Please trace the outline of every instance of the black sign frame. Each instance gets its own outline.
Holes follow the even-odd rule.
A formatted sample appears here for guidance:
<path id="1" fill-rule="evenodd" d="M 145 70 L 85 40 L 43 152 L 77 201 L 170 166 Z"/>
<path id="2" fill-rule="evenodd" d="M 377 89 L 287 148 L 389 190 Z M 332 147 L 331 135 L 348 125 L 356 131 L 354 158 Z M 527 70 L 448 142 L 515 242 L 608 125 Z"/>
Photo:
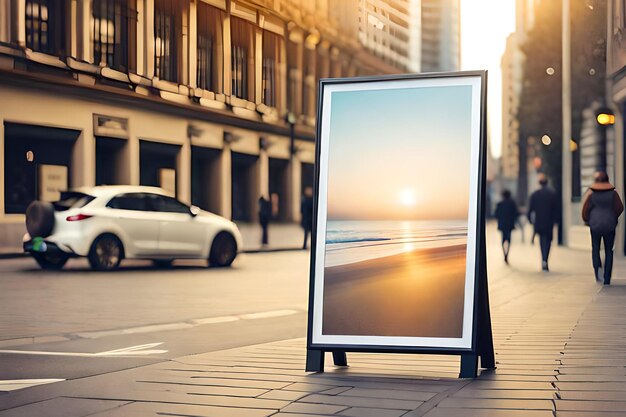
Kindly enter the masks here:
<path id="1" fill-rule="evenodd" d="M 325 352 L 332 352 L 334 364 L 338 366 L 347 366 L 347 352 L 403 353 L 426 354 L 444 354 L 461 356 L 461 367 L 459 377 L 464 378 L 472 378 L 478 375 L 479 358 L 481 367 L 487 369 L 495 369 L 495 361 L 489 302 L 486 261 L 485 223 L 486 201 L 487 126 L 486 113 L 487 91 L 487 71 L 463 71 L 462 72 L 411 74 L 327 79 L 320 79 L 317 109 L 315 179 L 314 190 L 313 219 L 310 265 L 309 300 L 306 367 L 306 372 L 323 372 Z M 318 238 L 317 233 L 319 184 L 321 171 L 320 162 L 321 150 L 322 108 L 325 86 L 336 84 L 377 82 L 389 80 L 404 80 L 450 78 L 451 77 L 480 77 L 480 123 L 478 173 L 478 187 L 475 242 L 476 248 L 473 311 L 473 322 L 470 348 L 437 348 L 417 346 L 323 344 L 313 342 L 313 334 L 316 252 Z"/>

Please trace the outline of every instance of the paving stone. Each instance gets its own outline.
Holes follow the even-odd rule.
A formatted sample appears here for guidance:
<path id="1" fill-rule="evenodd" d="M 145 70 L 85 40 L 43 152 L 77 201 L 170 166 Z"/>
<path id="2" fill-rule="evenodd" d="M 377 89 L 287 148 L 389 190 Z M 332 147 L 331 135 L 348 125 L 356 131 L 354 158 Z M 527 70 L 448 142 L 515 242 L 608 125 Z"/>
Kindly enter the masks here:
<path id="1" fill-rule="evenodd" d="M 97 417 L 118 417 L 171 416 L 213 417 L 267 417 L 275 414 L 277 410 L 267 410 L 246 408 L 222 407 L 194 405 L 151 402 L 136 402 L 116 409 L 111 413 Z"/>
<path id="2" fill-rule="evenodd" d="M 618 382 L 556 382 L 555 385 L 559 390 L 564 391 L 585 391 L 587 390 L 592 391 L 619 391 L 626 392 L 626 384 Z"/>
<path id="3" fill-rule="evenodd" d="M 554 398 L 556 394 L 554 392 L 546 390 L 514 390 L 504 389 L 500 390 L 484 389 L 472 389 L 464 388 L 454 393 L 452 397 L 479 398 L 510 399 L 537 399 L 550 400 Z"/>
<path id="4" fill-rule="evenodd" d="M 297 402 L 299 403 L 293 403 L 280 410 L 283 412 L 305 414 L 335 414 L 348 408 L 349 407 L 343 406 L 332 405 L 322 404 L 311 404 L 303 403 Z"/>
<path id="5" fill-rule="evenodd" d="M 621 412 L 615 413 L 597 412 L 589 411 L 556 411 L 556 417 L 626 417 L 626 413 L 619 413 Z"/>
<path id="6" fill-rule="evenodd" d="M 553 404 L 551 400 L 534 400 L 524 399 L 520 400 L 506 399 L 486 399 L 464 398 L 457 398 L 451 397 L 445 399 L 438 404 L 437 407 L 463 408 L 464 409 L 477 408 L 486 409 L 490 408 L 501 409 L 538 410 L 553 410 Z"/>
<path id="7" fill-rule="evenodd" d="M 56 417 L 80 417 L 123 406 L 129 402 L 103 400 L 99 400 L 76 398 L 59 397 L 52 399 L 34 403 L 14 408 L 0 412 L 0 417 L 33 417 L 37 416 Z"/>
<path id="8" fill-rule="evenodd" d="M 308 393 L 299 391 L 273 390 L 259 396 L 258 398 L 270 399 L 290 401 L 295 401 L 309 394 Z"/>
<path id="9" fill-rule="evenodd" d="M 542 382 L 511 381 L 495 381 L 481 380 L 477 380 L 472 382 L 467 386 L 473 389 L 519 389 L 542 390 L 554 390 L 554 387 L 550 383 Z"/>
<path id="10" fill-rule="evenodd" d="M 375 398 L 353 397 L 340 395 L 334 396 L 316 394 L 312 394 L 299 400 L 300 402 L 341 405 L 353 407 L 367 407 L 378 408 L 397 409 L 412 410 L 420 406 L 424 401 L 387 399 L 381 398 Z"/>
<path id="11" fill-rule="evenodd" d="M 216 386 L 209 386 L 181 384 L 163 383 L 137 383 L 135 389 L 139 390 L 156 391 L 163 391 L 195 395 L 217 395 L 237 397 L 258 397 L 270 390 L 265 389 L 257 389 Z"/>
<path id="12" fill-rule="evenodd" d="M 513 410 L 505 409 L 507 410 L 499 409 L 463 409 L 441 408 L 435 408 L 425 414 L 424 417 L 554 417 L 552 411 L 542 410 Z"/>
<path id="13" fill-rule="evenodd" d="M 285 390 L 292 391 L 297 391 L 311 393 L 318 392 L 326 390 L 333 388 L 333 385 L 326 385 L 306 383 L 294 383 L 282 388 Z"/>
<path id="14" fill-rule="evenodd" d="M 608 374 L 596 373 L 598 374 L 575 374 L 561 375 L 557 376 L 558 381 L 567 382 L 621 382 L 626 383 L 626 375 L 622 375 Z M 621 372 L 625 372 L 623 367 Z"/>
<path id="15" fill-rule="evenodd" d="M 353 388 L 342 393 L 338 396 L 344 396 L 365 397 L 370 398 L 393 399 L 416 401 L 427 401 L 436 395 L 437 393 L 427 392 L 396 390 L 375 389 Z"/>
<path id="16" fill-rule="evenodd" d="M 272 417 L 327 417 L 332 416 L 329 414 L 315 414 L 307 413 L 303 414 L 299 413 L 290 413 L 278 412 L 280 413 L 272 414 Z"/>
<path id="17" fill-rule="evenodd" d="M 570 411 L 592 411 L 615 412 L 622 412 L 626 413 L 626 401 L 587 401 L 565 400 L 556 400 L 555 402 L 557 410 Z"/>
<path id="18" fill-rule="evenodd" d="M 355 408 L 350 408 L 339 413 L 339 415 L 343 416 L 358 417 L 400 417 L 407 412 L 404 410 L 392 410 L 388 409 L 368 408 L 363 408 L 353 407 Z"/>
<path id="19" fill-rule="evenodd" d="M 354 389 L 351 387 L 335 387 L 337 388 L 332 388 L 328 390 L 319 392 L 322 394 L 331 395 L 337 395 L 349 390 Z"/>
<path id="20" fill-rule="evenodd" d="M 559 398 L 565 400 L 577 400 L 600 401 L 625 401 L 626 397 L 625 393 L 620 391 L 559 391 L 558 394 Z"/>
<path id="21" fill-rule="evenodd" d="M 168 374 L 156 375 L 150 378 L 142 378 L 137 381 L 140 382 L 156 382 L 167 383 L 165 382 L 184 384 L 193 384 L 205 386 L 216 386 L 261 389 L 280 389 L 290 384 L 292 382 L 284 382 L 257 380 L 250 380 L 243 378 L 240 375 L 239 379 L 229 378 L 215 378 L 208 376 L 198 376 L 172 375 L 172 373 L 166 373 Z"/>

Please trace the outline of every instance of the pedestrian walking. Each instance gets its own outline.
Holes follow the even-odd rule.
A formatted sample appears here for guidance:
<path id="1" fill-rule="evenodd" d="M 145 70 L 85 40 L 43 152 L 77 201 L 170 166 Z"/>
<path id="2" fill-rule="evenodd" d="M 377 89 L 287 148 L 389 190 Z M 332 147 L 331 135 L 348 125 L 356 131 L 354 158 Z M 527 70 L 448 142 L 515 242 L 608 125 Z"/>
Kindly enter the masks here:
<path id="1" fill-rule="evenodd" d="M 592 244 L 592 262 L 596 281 L 600 282 L 603 278 L 604 285 L 610 285 L 613 260 L 613 248 L 615 240 L 615 231 L 619 217 L 624 210 L 624 206 L 614 186 L 609 182 L 609 178 L 606 172 L 599 171 L 594 174 L 594 182 L 589 188 L 583 198 L 582 219 L 590 228 Z M 600 251 L 601 242 L 603 242 L 605 252 L 604 269 L 603 274 L 599 273 L 602 266 Z"/>
<path id="2" fill-rule="evenodd" d="M 544 174 L 539 174 L 539 183 L 541 188 L 533 193 L 530 198 L 529 207 L 527 214 L 528 220 L 534 225 L 534 231 L 539 237 L 542 259 L 542 271 L 549 271 L 548 263 L 548 259 L 552 242 L 554 225 L 558 222 L 559 214 L 559 205 L 556 192 L 549 186 L 547 178 Z"/>
<path id="3" fill-rule="evenodd" d="M 313 211 L 313 197 L 312 187 L 308 186 L 304 189 L 304 194 L 301 201 L 301 214 L 302 218 L 301 222 L 304 232 L 304 237 L 303 250 L 307 249 L 307 244 L 309 235 L 312 229 Z"/>
<path id="4" fill-rule="evenodd" d="M 268 225 L 272 215 L 272 207 L 270 201 L 263 196 L 259 197 L 259 222 L 262 228 L 262 246 L 266 246 L 268 243 Z"/>
<path id="5" fill-rule="evenodd" d="M 508 190 L 502 190 L 502 200 L 496 205 L 495 216 L 497 218 L 498 228 L 501 232 L 502 238 L 502 247 L 504 256 L 504 260 L 508 265 L 508 258 L 511 242 L 511 233 L 515 228 L 519 214 L 517 206 L 513 199 L 511 197 L 511 192 Z"/>

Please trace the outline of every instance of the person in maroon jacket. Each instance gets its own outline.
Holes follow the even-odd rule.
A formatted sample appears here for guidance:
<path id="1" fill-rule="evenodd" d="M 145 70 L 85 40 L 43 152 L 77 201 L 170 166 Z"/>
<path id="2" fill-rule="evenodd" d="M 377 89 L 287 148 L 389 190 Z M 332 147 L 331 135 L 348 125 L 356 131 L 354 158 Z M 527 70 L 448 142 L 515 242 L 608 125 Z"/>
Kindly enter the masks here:
<path id="1" fill-rule="evenodd" d="M 602 266 L 600 254 L 600 244 L 603 240 L 605 251 L 604 271 L 603 276 L 605 285 L 610 285 L 613 260 L 613 249 L 615 238 L 615 231 L 619 217 L 624 210 L 624 206 L 615 188 L 609 181 L 607 173 L 602 171 L 597 171 L 594 176 L 594 182 L 590 187 L 583 198 L 582 219 L 590 228 L 592 244 L 592 259 L 595 277 L 597 281 L 601 281 L 600 270 Z"/>

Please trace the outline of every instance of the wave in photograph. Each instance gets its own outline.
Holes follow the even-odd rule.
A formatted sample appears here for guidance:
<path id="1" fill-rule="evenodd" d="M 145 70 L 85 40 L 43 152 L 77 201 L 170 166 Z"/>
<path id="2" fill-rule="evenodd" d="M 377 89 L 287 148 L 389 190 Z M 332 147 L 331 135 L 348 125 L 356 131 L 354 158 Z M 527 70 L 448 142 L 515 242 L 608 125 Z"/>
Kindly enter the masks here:
<path id="1" fill-rule="evenodd" d="M 326 235 L 325 267 L 329 267 L 347 264 L 401 253 L 420 248 L 429 248 L 450 246 L 465 244 L 467 237 L 467 223 L 460 221 L 328 221 Z"/>
<path id="2" fill-rule="evenodd" d="M 323 318 L 322 334 L 335 335 L 369 335 L 384 336 L 462 338 L 467 238 L 467 226 L 465 222 L 422 221 L 329 221 L 326 239 Z"/>

